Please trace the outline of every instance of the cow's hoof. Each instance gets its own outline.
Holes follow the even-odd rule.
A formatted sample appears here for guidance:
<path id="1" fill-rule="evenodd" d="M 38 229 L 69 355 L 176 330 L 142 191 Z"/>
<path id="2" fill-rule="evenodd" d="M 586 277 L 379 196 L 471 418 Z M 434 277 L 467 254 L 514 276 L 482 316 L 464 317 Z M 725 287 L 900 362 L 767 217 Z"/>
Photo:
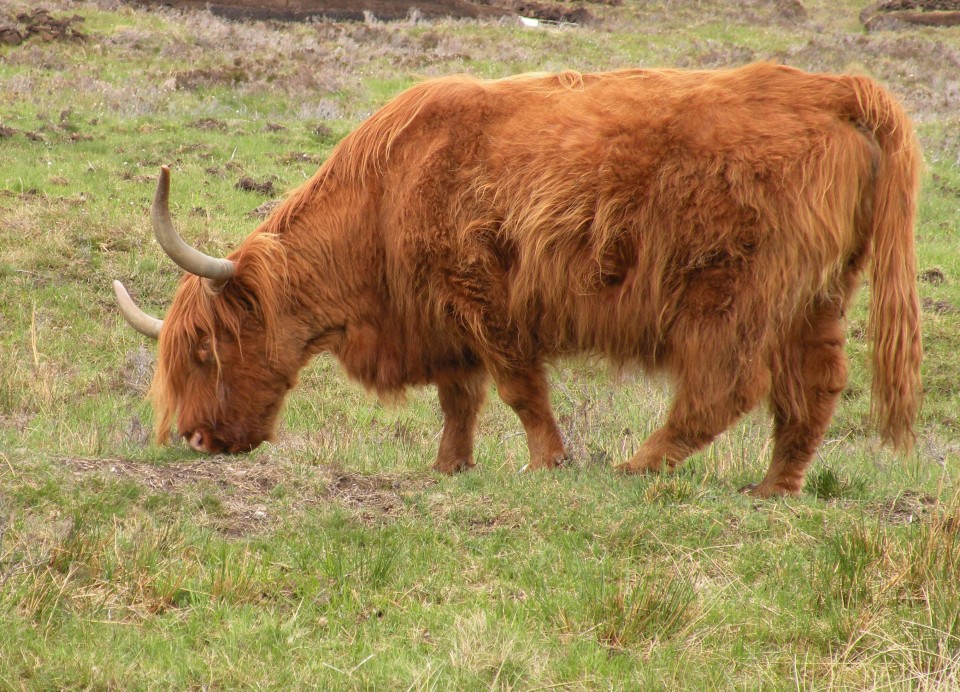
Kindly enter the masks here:
<path id="1" fill-rule="evenodd" d="M 742 487 L 737 491 L 741 494 L 746 494 L 756 498 L 787 497 L 801 495 L 801 488 L 794 489 L 774 484 L 757 483 L 751 483 Z"/>
<path id="2" fill-rule="evenodd" d="M 550 470 L 563 468 L 565 465 L 566 458 L 543 460 L 536 462 L 530 462 L 521 467 L 517 473 L 525 473 L 540 470 Z"/>
<path id="3" fill-rule="evenodd" d="M 629 461 L 620 464 L 614 467 L 615 472 L 630 475 L 644 475 L 661 473 L 662 469 L 662 465 L 654 465 L 639 463 Z"/>
<path id="4" fill-rule="evenodd" d="M 432 467 L 434 471 L 442 474 L 451 476 L 468 471 L 473 468 L 475 464 L 472 459 L 462 459 L 451 461 L 437 461 Z"/>
<path id="5" fill-rule="evenodd" d="M 639 475 L 647 473 L 647 469 L 641 467 L 635 466 L 628 462 L 617 464 L 614 468 L 615 472 L 622 474 L 635 475 Z"/>

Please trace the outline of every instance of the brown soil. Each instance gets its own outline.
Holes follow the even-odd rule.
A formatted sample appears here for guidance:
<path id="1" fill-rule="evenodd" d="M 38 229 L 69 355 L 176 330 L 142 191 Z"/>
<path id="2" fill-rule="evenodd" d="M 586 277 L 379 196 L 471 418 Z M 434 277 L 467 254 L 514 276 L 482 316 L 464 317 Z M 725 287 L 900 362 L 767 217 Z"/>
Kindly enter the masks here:
<path id="1" fill-rule="evenodd" d="M 868 30 L 895 29 L 902 26 L 914 24 L 933 26 L 953 26 L 960 25 L 960 0 L 887 0 L 867 7 L 860 13 L 860 20 Z"/>
<path id="2" fill-rule="evenodd" d="M 61 462 L 79 476 L 91 474 L 132 480 L 154 492 L 182 494 L 186 496 L 214 496 L 219 504 L 218 511 L 209 515 L 209 523 L 223 533 L 232 536 L 242 536 L 266 530 L 276 518 L 276 506 L 287 502 L 272 497 L 272 491 L 280 484 L 290 480 L 288 470 L 274 461 L 264 458 L 240 458 L 214 457 L 204 460 L 161 465 L 116 458 L 100 459 L 70 457 Z M 404 497 L 436 484 L 437 479 L 429 475 L 389 474 L 361 475 L 330 466 L 316 467 L 319 490 L 314 491 L 299 489 L 292 503 L 295 509 L 335 503 L 355 512 L 362 521 L 377 523 L 399 515 L 404 509 Z"/>
<path id="3" fill-rule="evenodd" d="M 159 465 L 122 459 L 65 458 L 62 462 L 80 476 L 95 473 L 110 477 L 133 480 L 155 492 L 191 494 L 207 491 L 217 497 L 223 509 L 210 520 L 216 528 L 229 535 L 243 535 L 257 531 L 270 519 L 267 505 L 270 492 L 282 481 L 283 473 L 273 464 L 245 460 L 239 461 L 222 458 L 166 465 Z"/>
<path id="4" fill-rule="evenodd" d="M 919 277 L 920 281 L 926 283 L 936 286 L 938 286 L 946 282 L 946 278 L 944 272 L 938 267 L 932 267 L 934 268 L 925 269 L 919 273 Z"/>
<path id="5" fill-rule="evenodd" d="M 423 18 L 452 17 L 456 18 L 491 19 L 519 14 L 548 21 L 582 23 L 594 18 L 585 4 L 621 5 L 623 0 L 584 0 L 580 2 L 517 0 L 124 0 L 131 3 L 148 6 L 167 6 L 179 9 L 208 9 L 215 14 L 232 18 L 289 20 L 296 21 L 322 17 L 335 20 L 363 21 L 368 15 L 384 22 L 409 18 L 414 10 Z"/>
<path id="6" fill-rule="evenodd" d="M 926 11 L 926 12 L 937 11 L 956 11 L 960 10 L 960 1 L 956 0 L 889 0 L 878 4 L 878 10 L 887 12 L 907 10 Z"/>
<path id="7" fill-rule="evenodd" d="M 207 117 L 191 121 L 185 124 L 186 126 L 191 128 L 209 131 L 220 131 L 222 132 L 227 130 L 227 123 L 219 119 Z"/>
<path id="8" fill-rule="evenodd" d="M 265 219 L 279 207 L 283 200 L 270 200 L 260 205 L 247 214 L 249 218 L 258 219 Z"/>
<path id="9" fill-rule="evenodd" d="M 516 529 L 521 527 L 524 523 L 522 513 L 514 508 L 500 513 L 495 516 L 483 518 L 472 518 L 466 522 L 468 529 L 475 534 L 486 535 L 494 532 L 500 529 Z"/>
<path id="10" fill-rule="evenodd" d="M 273 195 L 275 191 L 275 186 L 271 180 L 257 181 L 250 177 L 245 176 L 236 181 L 235 188 L 240 190 L 256 192 L 265 195 Z"/>
<path id="11" fill-rule="evenodd" d="M 76 25 L 84 21 L 82 16 L 75 16 L 63 18 L 54 18 L 46 10 L 36 9 L 31 12 L 18 14 L 14 17 L 0 17 L 0 45 L 18 45 L 29 39 L 33 39 L 46 42 L 68 40 L 84 40 L 87 36 L 77 29 Z"/>
<path id="12" fill-rule="evenodd" d="M 875 509 L 882 519 L 890 523 L 896 524 L 911 523 L 926 519 L 937 506 L 937 500 L 932 496 L 911 490 L 907 490 L 898 496 L 884 500 L 876 505 Z"/>
<path id="13" fill-rule="evenodd" d="M 436 484 L 438 479 L 429 475 L 419 475 L 415 476 L 385 473 L 366 476 L 335 469 L 327 469 L 329 476 L 324 499 L 332 500 L 354 511 L 365 521 L 377 521 L 400 515 L 404 509 L 404 498 L 408 493 L 419 491 Z"/>
<path id="14" fill-rule="evenodd" d="M 929 298 L 923 298 L 921 302 L 922 308 L 926 311 L 931 312 L 938 315 L 955 314 L 960 311 L 957 307 L 948 301 L 944 300 L 936 300 Z"/>
<path id="15" fill-rule="evenodd" d="M 594 18 L 587 8 L 579 4 L 546 4 L 542 2 L 533 2 L 521 1 L 514 4 L 514 9 L 517 14 L 528 17 L 554 22 L 585 23 Z"/>
<path id="16" fill-rule="evenodd" d="M 137 4 L 152 6 L 162 5 L 182 9 L 210 9 L 213 13 L 231 18 L 275 19 L 299 21 L 314 17 L 324 17 L 336 20 L 363 21 L 367 12 L 378 20 L 397 20 L 407 18 L 414 7 L 422 17 L 494 18 L 513 13 L 509 8 L 482 0 L 131 0 Z"/>

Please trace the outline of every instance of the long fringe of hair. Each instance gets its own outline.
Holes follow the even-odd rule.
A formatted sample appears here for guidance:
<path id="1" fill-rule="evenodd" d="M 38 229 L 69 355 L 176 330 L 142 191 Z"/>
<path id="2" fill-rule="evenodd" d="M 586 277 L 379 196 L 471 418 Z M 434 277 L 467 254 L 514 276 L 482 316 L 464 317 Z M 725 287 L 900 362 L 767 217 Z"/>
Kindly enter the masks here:
<path id="1" fill-rule="evenodd" d="M 257 232 L 248 237 L 238 249 L 228 257 L 236 263 L 235 276 L 219 291 L 211 290 L 208 280 L 189 274 L 184 275 L 175 299 L 165 318 L 159 341 L 159 358 L 149 394 L 155 410 L 155 432 L 159 443 L 167 442 L 177 409 L 187 403 L 207 402 L 207 406 L 216 406 L 217 397 L 199 396 L 189 390 L 189 379 L 183 365 L 194 360 L 196 349 L 206 341 L 219 373 L 218 334 L 226 334 L 239 341 L 242 318 L 248 314 L 262 321 L 267 338 L 268 352 L 274 351 L 282 335 L 276 326 L 288 300 L 286 252 L 277 236 L 268 232 Z M 217 420 L 219 411 L 211 411 L 208 420 Z"/>

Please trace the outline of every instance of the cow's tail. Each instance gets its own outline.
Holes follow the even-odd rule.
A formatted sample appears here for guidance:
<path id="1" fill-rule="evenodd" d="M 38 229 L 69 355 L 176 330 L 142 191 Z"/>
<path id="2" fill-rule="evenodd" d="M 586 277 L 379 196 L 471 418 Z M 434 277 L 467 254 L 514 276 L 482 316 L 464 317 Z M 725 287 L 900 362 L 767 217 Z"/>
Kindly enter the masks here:
<path id="1" fill-rule="evenodd" d="M 853 117 L 860 126 L 872 132 L 881 151 L 876 172 L 870 233 L 872 244 L 871 306 L 868 333 L 872 346 L 872 366 L 871 417 L 883 440 L 904 451 L 912 449 L 915 439 L 914 425 L 921 402 L 921 368 L 922 349 L 914 237 L 916 207 L 922 167 L 921 155 L 909 120 L 901 106 L 886 90 L 867 78 L 853 76 L 851 80 L 855 97 Z"/>

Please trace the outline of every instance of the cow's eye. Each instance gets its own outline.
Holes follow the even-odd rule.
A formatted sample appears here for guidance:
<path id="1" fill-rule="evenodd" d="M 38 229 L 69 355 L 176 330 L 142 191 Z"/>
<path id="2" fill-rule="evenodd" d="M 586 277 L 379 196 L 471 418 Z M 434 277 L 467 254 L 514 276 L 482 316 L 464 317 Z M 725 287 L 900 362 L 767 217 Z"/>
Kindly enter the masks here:
<path id="1" fill-rule="evenodd" d="M 197 346 L 194 352 L 194 356 L 197 361 L 202 364 L 208 364 L 214 361 L 214 357 L 213 348 L 211 339 L 208 337 L 204 337 Z"/>

